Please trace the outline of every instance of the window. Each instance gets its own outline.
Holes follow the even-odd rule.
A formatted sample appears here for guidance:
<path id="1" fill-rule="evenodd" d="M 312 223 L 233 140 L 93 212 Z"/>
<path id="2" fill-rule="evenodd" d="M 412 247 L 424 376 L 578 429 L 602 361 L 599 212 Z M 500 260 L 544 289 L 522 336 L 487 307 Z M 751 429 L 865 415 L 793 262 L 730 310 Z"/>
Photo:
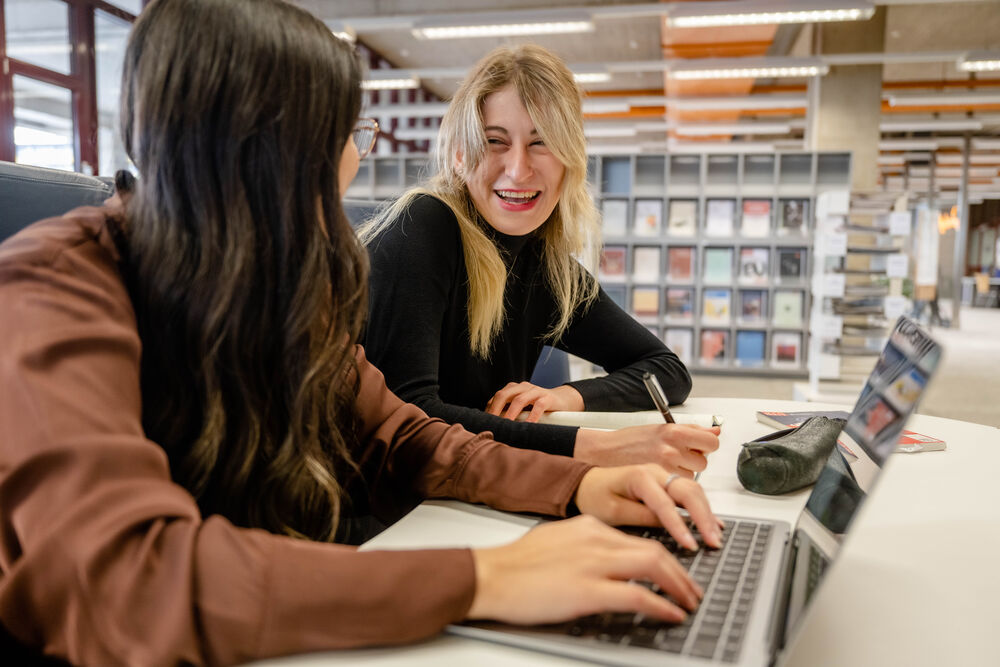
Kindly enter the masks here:
<path id="1" fill-rule="evenodd" d="M 0 0 L 0 159 L 47 167 L 107 175 L 130 165 L 118 135 L 118 116 L 121 67 L 130 25 L 147 0 Z"/>

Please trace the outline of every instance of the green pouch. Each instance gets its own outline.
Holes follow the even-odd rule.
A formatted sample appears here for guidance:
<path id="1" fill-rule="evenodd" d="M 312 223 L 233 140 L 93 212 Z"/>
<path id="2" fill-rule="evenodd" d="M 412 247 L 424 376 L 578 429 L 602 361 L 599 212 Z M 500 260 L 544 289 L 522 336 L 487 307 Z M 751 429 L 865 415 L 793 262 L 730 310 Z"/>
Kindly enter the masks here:
<path id="1" fill-rule="evenodd" d="M 819 476 L 834 446 L 845 422 L 841 419 L 834 419 L 818 416 L 809 419 L 798 427 L 775 432 L 743 445 L 737 464 L 737 474 L 740 481 L 747 490 L 760 494 L 777 495 L 794 491 L 814 483 Z"/>

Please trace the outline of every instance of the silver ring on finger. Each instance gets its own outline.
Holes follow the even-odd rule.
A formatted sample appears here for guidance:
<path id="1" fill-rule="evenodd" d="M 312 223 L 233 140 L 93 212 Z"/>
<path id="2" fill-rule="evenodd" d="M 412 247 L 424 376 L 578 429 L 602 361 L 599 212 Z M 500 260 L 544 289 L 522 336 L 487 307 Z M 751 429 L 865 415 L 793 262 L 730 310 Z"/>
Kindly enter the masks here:
<path id="1" fill-rule="evenodd" d="M 682 476 L 676 473 L 671 473 L 663 485 L 664 491 L 669 491 L 669 486 L 677 479 Z"/>

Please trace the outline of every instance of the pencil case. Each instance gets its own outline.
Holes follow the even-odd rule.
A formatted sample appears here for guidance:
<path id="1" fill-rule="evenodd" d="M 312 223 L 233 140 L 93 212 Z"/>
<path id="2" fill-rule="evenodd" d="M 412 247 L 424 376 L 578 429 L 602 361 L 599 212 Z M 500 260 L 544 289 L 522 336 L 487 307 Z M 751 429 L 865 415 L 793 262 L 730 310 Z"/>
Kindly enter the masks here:
<path id="1" fill-rule="evenodd" d="M 749 491 L 769 495 L 778 495 L 794 491 L 814 483 L 817 479 L 834 447 L 845 420 L 817 416 L 809 419 L 798 427 L 778 431 L 743 444 L 737 463 L 737 475 L 742 485 Z"/>

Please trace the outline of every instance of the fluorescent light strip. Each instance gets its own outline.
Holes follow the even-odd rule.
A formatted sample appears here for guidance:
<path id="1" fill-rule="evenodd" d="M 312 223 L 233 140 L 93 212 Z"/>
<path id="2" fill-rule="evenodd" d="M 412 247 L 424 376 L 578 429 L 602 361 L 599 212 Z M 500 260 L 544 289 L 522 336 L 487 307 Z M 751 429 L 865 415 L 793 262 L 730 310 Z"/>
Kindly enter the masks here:
<path id="1" fill-rule="evenodd" d="M 886 121 L 880 123 L 880 132 L 931 131 L 980 131 L 983 127 L 983 122 L 974 119 L 966 120 L 949 120 L 930 119 L 924 120 Z"/>
<path id="2" fill-rule="evenodd" d="M 592 126 L 584 125 L 584 135 L 589 138 L 629 137 L 633 137 L 637 135 L 637 128 L 629 125 L 613 126 Z"/>
<path id="3" fill-rule="evenodd" d="M 788 123 L 738 123 L 734 124 L 712 123 L 703 124 L 680 124 L 675 127 L 675 131 L 678 135 L 691 136 L 736 135 L 770 134 L 786 134 L 792 130 Z"/>
<path id="4" fill-rule="evenodd" d="M 897 94 L 889 94 L 886 99 L 891 107 L 921 106 L 962 106 L 982 104 L 1000 104 L 1000 93 L 989 92 L 987 93 L 951 93 L 903 95 Z"/>
<path id="5" fill-rule="evenodd" d="M 364 80 L 361 85 L 363 89 L 368 90 L 407 89 L 411 89 L 419 87 L 419 81 L 411 77 L 409 78 L 375 79 Z"/>
<path id="6" fill-rule="evenodd" d="M 715 79 L 744 78 L 810 77 L 828 73 L 828 67 L 822 66 L 804 66 L 802 67 L 758 67 L 697 70 L 693 69 L 679 70 L 671 70 L 669 73 L 672 78 L 680 80 Z"/>
<path id="7" fill-rule="evenodd" d="M 595 27 L 592 21 L 549 21 L 545 22 L 533 22 L 481 25 L 449 26 L 429 26 L 412 29 L 415 37 L 428 39 L 440 39 L 528 35 L 543 34 L 560 34 L 586 32 L 593 32 Z"/>
<path id="8" fill-rule="evenodd" d="M 850 9 L 764 12 L 742 13 L 734 13 L 714 15 L 667 17 L 667 26 L 681 28 L 729 26 L 794 23 L 801 23 L 847 21 L 861 20 L 870 18 L 875 8 L 865 9 Z"/>
<path id="9" fill-rule="evenodd" d="M 630 111 L 630 106 L 625 100 L 617 101 L 607 101 L 598 99 L 585 99 L 582 103 L 582 111 L 586 114 L 615 113 L 625 113 Z"/>
<path id="10" fill-rule="evenodd" d="M 574 73 L 574 79 L 578 84 L 599 83 L 610 81 L 611 77 L 610 73 L 604 72 L 584 72 L 582 73 Z"/>

